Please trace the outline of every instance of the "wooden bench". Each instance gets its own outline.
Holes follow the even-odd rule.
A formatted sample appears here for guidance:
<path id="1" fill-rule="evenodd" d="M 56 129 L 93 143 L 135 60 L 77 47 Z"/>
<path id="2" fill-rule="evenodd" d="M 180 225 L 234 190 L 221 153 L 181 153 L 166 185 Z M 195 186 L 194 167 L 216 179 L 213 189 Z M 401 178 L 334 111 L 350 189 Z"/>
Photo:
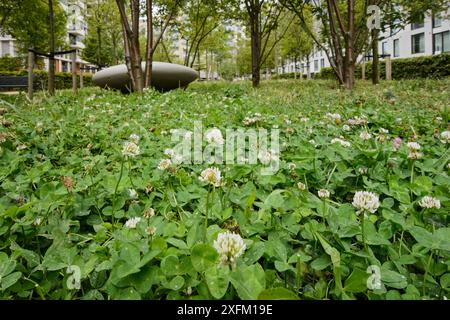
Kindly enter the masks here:
<path id="1" fill-rule="evenodd" d="M 28 87 L 28 80 L 27 76 L 0 76 L 0 91 L 4 90 L 19 89 L 27 89 Z"/>

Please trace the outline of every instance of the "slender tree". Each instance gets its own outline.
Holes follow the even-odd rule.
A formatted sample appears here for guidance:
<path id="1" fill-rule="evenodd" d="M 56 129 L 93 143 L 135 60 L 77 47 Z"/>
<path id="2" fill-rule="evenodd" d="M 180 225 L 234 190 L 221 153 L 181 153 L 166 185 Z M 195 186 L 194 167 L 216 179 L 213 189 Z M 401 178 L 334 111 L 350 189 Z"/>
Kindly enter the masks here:
<path id="1" fill-rule="evenodd" d="M 55 77 L 55 61 L 54 57 L 55 47 L 54 22 L 53 0 L 48 0 L 49 12 L 49 29 L 50 39 L 49 44 L 50 52 L 49 61 L 48 84 L 48 90 L 50 95 L 54 95 L 55 89 L 54 85 Z"/>
<path id="2" fill-rule="evenodd" d="M 142 92 L 145 86 L 151 86 L 151 78 L 153 55 L 162 38 L 164 33 L 172 19 L 175 15 L 182 1 L 180 0 L 172 0 L 169 12 L 161 29 L 158 38 L 153 42 L 153 2 L 146 0 L 146 7 L 145 11 L 147 19 L 147 39 L 145 59 L 147 67 L 144 72 L 142 69 L 142 58 L 140 46 L 139 31 L 139 19 L 141 14 L 142 4 L 140 0 L 129 0 L 130 10 L 130 20 L 125 7 L 125 0 L 115 0 L 119 9 L 123 31 L 124 44 L 126 57 L 126 63 L 131 80 L 133 89 L 138 92 Z"/>
<path id="3" fill-rule="evenodd" d="M 367 42 L 368 33 L 366 23 L 366 12 L 369 4 L 368 0 L 357 2 L 354 0 L 332 0 L 320 1 L 296 0 L 281 0 L 282 4 L 297 15 L 305 31 L 311 36 L 317 47 L 324 51 L 327 55 L 336 76 L 340 83 L 351 91 L 354 87 L 355 81 L 355 65 Z M 315 18 L 315 23 L 312 28 L 307 25 L 306 12 L 312 12 Z M 319 24 L 322 37 L 318 37 L 314 31 Z"/>
<path id="4" fill-rule="evenodd" d="M 288 14 L 279 3 L 278 1 L 264 0 L 244 0 L 244 4 L 247 16 L 250 33 L 251 44 L 252 84 L 254 88 L 259 87 L 261 68 L 263 66 L 277 44 L 283 37 L 289 27 L 289 23 L 286 27 L 276 39 L 272 41 L 273 37 L 271 37 L 277 28 L 279 19 L 284 15 Z"/>

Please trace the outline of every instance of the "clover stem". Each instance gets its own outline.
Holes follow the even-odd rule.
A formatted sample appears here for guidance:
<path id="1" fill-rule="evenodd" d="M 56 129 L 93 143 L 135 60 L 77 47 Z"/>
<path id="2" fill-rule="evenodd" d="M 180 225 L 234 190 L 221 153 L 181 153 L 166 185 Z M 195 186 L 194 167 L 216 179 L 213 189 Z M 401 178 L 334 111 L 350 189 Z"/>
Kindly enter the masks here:
<path id="1" fill-rule="evenodd" d="M 326 200 L 323 200 L 322 213 L 322 221 L 325 225 L 325 221 L 326 205 Z"/>
<path id="2" fill-rule="evenodd" d="M 131 174 L 132 167 L 131 166 L 131 162 L 129 158 L 128 159 L 128 167 L 129 171 L 128 175 L 130 180 L 130 182 L 133 188 L 136 189 L 136 188 L 133 182 Z"/>
<path id="3" fill-rule="evenodd" d="M 210 196 L 211 190 L 211 186 L 209 186 L 206 200 L 205 217 L 205 242 L 207 237 L 208 220 L 209 208 Z"/>
<path id="4" fill-rule="evenodd" d="M 363 210 L 362 215 L 362 221 L 361 219 L 362 225 L 362 238 L 364 247 L 367 253 L 368 253 L 368 249 L 366 241 L 365 232 L 364 224 L 365 218 L 365 213 Z"/>
<path id="5" fill-rule="evenodd" d="M 433 256 L 433 252 L 432 250 L 426 266 L 425 273 L 423 281 L 422 296 L 425 296 L 426 282 L 426 278 L 427 278 L 430 265 Z"/>
<path id="6" fill-rule="evenodd" d="M 112 225 L 114 228 L 114 222 L 115 204 L 116 200 L 117 192 L 120 182 L 122 178 L 124 166 L 124 158 L 122 158 L 121 164 L 121 168 L 119 178 L 114 191 L 112 206 Z"/>

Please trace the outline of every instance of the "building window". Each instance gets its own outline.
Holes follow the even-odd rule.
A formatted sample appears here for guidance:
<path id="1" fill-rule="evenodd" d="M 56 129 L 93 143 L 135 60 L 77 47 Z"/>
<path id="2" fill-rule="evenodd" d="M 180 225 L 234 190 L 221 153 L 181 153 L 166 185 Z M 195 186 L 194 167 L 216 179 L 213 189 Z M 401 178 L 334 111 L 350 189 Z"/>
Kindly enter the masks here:
<path id="1" fill-rule="evenodd" d="M 319 62 L 320 61 L 316 60 L 314 62 L 314 69 L 316 73 L 319 69 Z"/>
<path id="2" fill-rule="evenodd" d="M 10 44 L 9 40 L 6 40 L 1 42 L 2 46 L 2 55 L 5 56 L 9 56 L 10 54 Z"/>
<path id="3" fill-rule="evenodd" d="M 433 16 L 433 28 L 437 28 L 442 26 L 442 18 L 440 14 L 436 14 L 434 15 Z"/>
<path id="4" fill-rule="evenodd" d="M 393 48 L 394 46 L 393 50 L 394 49 L 393 51 L 394 57 L 399 57 L 400 55 L 400 48 L 399 39 L 395 39 L 393 42 Z"/>
<path id="5" fill-rule="evenodd" d="M 425 51 L 425 35 L 424 33 L 420 33 L 412 36 L 412 54 L 424 53 Z"/>
<path id="6" fill-rule="evenodd" d="M 436 34 L 433 35 L 434 50 L 434 54 L 438 54 L 444 52 L 450 52 L 450 31 L 440 33 Z"/>
<path id="7" fill-rule="evenodd" d="M 325 66 L 325 59 L 322 58 L 321 61 L 321 68 L 324 68 Z"/>
<path id="8" fill-rule="evenodd" d="M 411 30 L 414 30 L 419 29 L 424 27 L 424 18 L 421 18 L 420 20 L 416 22 L 411 24 Z"/>
<path id="9" fill-rule="evenodd" d="M 389 49 L 388 42 L 383 42 L 382 45 L 382 54 L 385 55 L 389 54 Z"/>

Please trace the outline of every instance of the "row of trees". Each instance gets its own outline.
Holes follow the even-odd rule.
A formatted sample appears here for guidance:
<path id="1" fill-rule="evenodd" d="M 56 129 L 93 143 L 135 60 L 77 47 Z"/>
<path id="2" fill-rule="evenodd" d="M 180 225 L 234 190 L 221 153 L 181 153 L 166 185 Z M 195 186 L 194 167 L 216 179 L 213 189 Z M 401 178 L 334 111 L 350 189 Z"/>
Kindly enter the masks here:
<path id="1" fill-rule="evenodd" d="M 179 32 L 188 44 L 184 63 L 193 67 L 195 60 L 200 58 L 201 43 L 220 26 L 219 19 L 229 19 L 240 20 L 246 25 L 250 39 L 251 71 L 253 87 L 258 87 L 262 68 L 268 65 L 268 61 L 276 61 L 276 47 L 281 48 L 282 55 L 289 55 L 295 61 L 299 58 L 308 56 L 312 49 L 311 42 L 326 53 L 339 83 L 351 91 L 354 87 L 357 59 L 371 50 L 374 58 L 374 83 L 378 83 L 378 53 L 379 29 L 375 28 L 371 33 L 368 26 L 369 6 L 376 6 L 380 9 L 375 14 L 385 13 L 380 28 L 383 29 L 396 27 L 401 28 L 419 18 L 424 18 L 424 13 L 446 11 L 450 4 L 449 0 L 329 0 L 320 1 L 300 0 L 195 0 L 177 4 L 184 7 L 184 19 L 180 19 L 181 23 L 177 24 Z"/>
<path id="2" fill-rule="evenodd" d="M 179 63 L 210 73 L 212 68 L 230 77 L 251 72 L 253 87 L 259 87 L 261 71 L 274 69 L 283 59 L 296 62 L 308 57 L 314 48 L 323 50 L 327 55 L 338 81 L 348 89 L 353 89 L 355 80 L 355 68 L 358 58 L 371 51 L 374 59 L 373 83 L 378 83 L 378 53 L 379 29 L 369 32 L 367 21 L 370 16 L 369 6 L 378 6 L 383 14 L 381 30 L 394 27 L 398 29 L 423 17 L 424 13 L 446 11 L 450 6 L 450 0 L 325 0 L 321 1 L 301 0 L 85 0 L 87 8 L 85 19 L 88 25 L 88 32 L 83 53 L 83 58 L 101 66 L 116 64 L 125 61 L 129 71 L 134 89 L 140 91 L 151 85 L 151 68 L 153 59 Z M 50 51 L 51 43 L 48 38 L 50 26 L 48 18 L 51 0 L 3 0 L 0 6 L 0 29 L 20 40 L 24 48 L 32 47 Z M 54 3 L 53 46 L 64 48 L 65 25 L 67 18 L 60 6 Z M 238 23 L 245 26 L 246 36 L 233 38 L 226 26 Z M 180 60 L 174 52 L 173 43 L 182 43 L 185 48 L 184 56 Z M 144 60 L 147 67 L 142 71 L 141 64 Z"/>

